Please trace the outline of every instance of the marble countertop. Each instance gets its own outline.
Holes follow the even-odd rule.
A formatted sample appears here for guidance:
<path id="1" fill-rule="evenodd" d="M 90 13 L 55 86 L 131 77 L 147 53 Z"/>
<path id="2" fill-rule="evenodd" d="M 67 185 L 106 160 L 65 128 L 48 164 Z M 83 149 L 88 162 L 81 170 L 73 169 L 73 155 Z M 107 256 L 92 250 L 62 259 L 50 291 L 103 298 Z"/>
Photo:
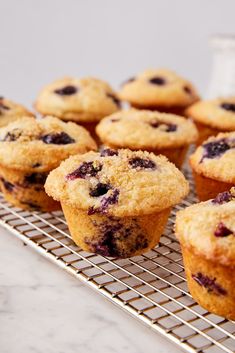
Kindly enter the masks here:
<path id="1" fill-rule="evenodd" d="M 0 353 L 76 353 L 117 353 L 121 352 L 132 353 L 153 353 L 182 352 L 176 346 L 134 319 L 101 296 L 38 254 L 28 246 L 24 246 L 22 242 L 4 229 L 0 227 Z"/>

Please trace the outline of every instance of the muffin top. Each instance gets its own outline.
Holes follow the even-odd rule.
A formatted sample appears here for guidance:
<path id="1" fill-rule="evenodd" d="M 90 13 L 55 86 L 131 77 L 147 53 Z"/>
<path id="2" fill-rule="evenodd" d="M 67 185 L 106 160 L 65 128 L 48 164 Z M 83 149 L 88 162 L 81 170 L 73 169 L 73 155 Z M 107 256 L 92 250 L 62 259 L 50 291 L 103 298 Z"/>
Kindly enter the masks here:
<path id="1" fill-rule="evenodd" d="M 0 127 L 6 126 L 8 124 L 16 120 L 25 116 L 32 116 L 34 115 L 30 112 L 23 106 L 19 104 L 7 99 L 3 97 L 0 97 Z"/>
<path id="2" fill-rule="evenodd" d="M 0 129 L 0 164 L 6 167 L 22 170 L 31 171 L 48 171 L 58 166 L 62 160 L 73 154 L 79 153 L 83 153 L 96 148 L 96 144 L 84 128 L 74 123 L 66 123 L 54 117 L 48 117 L 41 120 L 37 120 L 31 117 L 25 117 L 12 123 L 7 126 Z"/>
<path id="3" fill-rule="evenodd" d="M 149 106 L 154 107 L 154 106 L 169 107 L 175 106 L 180 107 L 185 107 L 195 102 L 198 98 L 197 92 L 191 83 L 170 70 L 162 69 L 151 69 L 143 72 L 132 78 L 131 78 L 124 83 L 119 93 L 120 98 L 127 101 L 136 106 L 147 107 Z"/>
<path id="4" fill-rule="evenodd" d="M 215 199 L 193 205 L 177 213 L 175 229 L 177 238 L 179 239 L 182 245 L 190 248 L 198 254 L 203 256 L 210 260 L 226 265 L 230 265 L 235 266 L 235 188 L 230 189 L 232 190 L 218 194 Z"/>
<path id="5" fill-rule="evenodd" d="M 192 167 L 197 173 L 207 177 L 213 179 L 224 182 L 231 183 L 235 183 L 235 163 L 234 165 L 235 157 L 235 132 L 228 133 L 220 133 L 215 137 L 211 137 L 207 140 L 200 146 L 196 150 L 190 157 L 190 163 Z"/>
<path id="6" fill-rule="evenodd" d="M 97 134 L 104 143 L 117 147 L 136 149 L 145 149 L 152 150 L 158 148 L 165 148 L 178 147 L 190 144 L 196 140 L 198 135 L 196 128 L 190 120 L 171 114 L 162 113 L 144 110 L 131 109 L 124 111 L 125 110 L 113 114 L 103 119 L 96 128 Z"/>
<path id="7" fill-rule="evenodd" d="M 100 153 L 90 152 L 83 155 L 78 155 L 71 157 L 65 161 L 56 169 L 51 172 L 48 177 L 45 186 L 46 192 L 56 200 L 83 210 L 87 211 L 89 215 L 97 213 L 120 217 L 129 216 L 135 216 L 154 213 L 170 207 L 180 201 L 188 192 L 188 183 L 181 172 L 163 156 L 157 156 L 152 153 L 139 151 L 135 152 L 128 150 L 120 150 L 116 151 L 109 149 L 103 149 Z"/>
<path id="8" fill-rule="evenodd" d="M 235 97 L 229 97 L 227 98 L 220 98 L 212 100 L 200 101 L 196 103 L 191 106 L 186 110 L 186 114 L 194 120 L 205 125 L 224 131 L 235 131 Z"/>
<path id="9" fill-rule="evenodd" d="M 67 77 L 56 81 L 47 86 L 42 90 L 37 99 L 35 105 L 36 110 L 44 115 L 50 114 L 58 117 L 64 120 L 71 120 L 83 122 L 89 122 L 98 121 L 105 116 L 111 114 L 120 109 L 120 102 L 115 93 L 108 83 L 95 78 L 84 78 L 80 79 Z"/>

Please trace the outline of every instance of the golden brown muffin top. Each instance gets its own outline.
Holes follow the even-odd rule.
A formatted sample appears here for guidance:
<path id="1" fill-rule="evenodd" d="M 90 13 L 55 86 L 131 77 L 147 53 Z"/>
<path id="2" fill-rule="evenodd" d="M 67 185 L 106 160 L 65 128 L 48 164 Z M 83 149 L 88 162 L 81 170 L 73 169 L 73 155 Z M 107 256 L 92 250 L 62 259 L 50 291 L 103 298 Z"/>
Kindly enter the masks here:
<path id="1" fill-rule="evenodd" d="M 105 116 L 111 114 L 120 109 L 120 102 L 116 94 L 109 84 L 104 81 L 91 77 L 78 79 L 70 77 L 65 77 L 65 78 L 57 80 L 50 84 L 44 87 L 38 96 L 35 105 L 36 110 L 44 115 L 53 115 L 64 120 L 72 120 L 78 122 L 93 122 L 98 121 Z"/>
<path id="2" fill-rule="evenodd" d="M 131 110 L 123 110 L 113 114 L 103 119 L 96 128 L 97 134 L 103 142 L 114 147 L 136 149 L 147 149 L 168 148 L 186 146 L 196 141 L 198 135 L 196 127 L 190 120 L 176 115 L 143 110 L 129 109 Z"/>
<path id="3" fill-rule="evenodd" d="M 179 107 L 186 107 L 198 100 L 198 95 L 193 85 L 187 80 L 179 76 L 175 73 L 166 69 L 149 69 L 126 81 L 123 85 L 119 93 L 119 97 L 123 100 L 127 101 L 134 105 L 145 107 L 151 106 L 172 107 L 176 106 Z"/>
<path id="4" fill-rule="evenodd" d="M 82 127 L 74 123 L 66 123 L 54 117 L 49 116 L 40 120 L 30 117 L 26 117 L 16 121 L 0 129 L 0 164 L 6 167 L 16 169 L 30 171 L 48 171 L 58 166 L 61 161 L 74 154 L 79 153 L 84 153 L 90 150 L 96 150 L 96 144 L 87 131 Z"/>
<path id="5" fill-rule="evenodd" d="M 225 98 L 220 98 L 212 100 L 208 100 L 200 101 L 196 103 L 189 107 L 186 111 L 187 116 L 191 117 L 195 121 L 210 127 L 215 128 L 222 131 L 235 131 L 235 97 L 229 97 Z"/>
<path id="6" fill-rule="evenodd" d="M 91 152 L 81 155 L 71 157 L 65 161 L 57 168 L 50 173 L 47 179 L 45 186 L 46 192 L 56 200 L 63 202 L 79 209 L 86 210 L 89 214 L 98 213 L 121 217 L 149 214 L 168 208 L 177 203 L 187 195 L 189 189 L 188 183 L 181 172 L 163 156 L 156 156 L 155 154 L 141 151 L 134 152 L 129 150 L 120 150 L 116 151 L 109 149 L 103 149 L 101 153 Z"/>
<path id="7" fill-rule="evenodd" d="M 210 260 L 221 263 L 221 264 L 235 266 L 235 188 L 230 189 L 232 190 L 218 194 L 215 199 L 193 205 L 177 213 L 175 229 L 177 238 L 178 238 L 183 246 L 190 248 L 198 254 L 203 256 Z"/>
<path id="8" fill-rule="evenodd" d="M 14 121 L 26 116 L 35 116 L 23 106 L 8 99 L 3 97 L 0 97 L 0 128 L 5 126 Z"/>
<path id="9" fill-rule="evenodd" d="M 207 140 L 200 146 L 196 150 L 190 157 L 190 163 L 194 171 L 207 177 L 220 181 L 230 183 L 235 183 L 235 131 L 230 133 L 220 133 L 215 137 L 211 137 Z"/>

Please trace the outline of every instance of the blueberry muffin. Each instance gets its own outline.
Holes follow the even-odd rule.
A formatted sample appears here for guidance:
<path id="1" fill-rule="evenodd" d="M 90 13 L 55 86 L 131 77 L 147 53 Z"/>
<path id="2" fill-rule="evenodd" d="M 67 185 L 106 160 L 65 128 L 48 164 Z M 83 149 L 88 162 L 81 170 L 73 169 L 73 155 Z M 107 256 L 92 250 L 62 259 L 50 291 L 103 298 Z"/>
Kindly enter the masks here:
<path id="1" fill-rule="evenodd" d="M 141 109 L 146 109 L 155 110 L 183 115 L 185 109 L 193 103 L 198 100 L 198 95 L 194 87 L 191 83 L 170 70 L 162 69 L 147 70 L 128 80 L 123 84 L 118 96 L 123 100 L 129 102 L 134 107 Z"/>
<path id="2" fill-rule="evenodd" d="M 16 120 L 26 116 L 32 116 L 34 115 L 30 112 L 23 106 L 19 104 L 7 99 L 3 97 L 0 97 L 0 128 L 3 127 Z"/>
<path id="3" fill-rule="evenodd" d="M 190 164 L 192 168 L 196 186 L 197 193 L 200 200 L 203 201 L 213 198 L 220 192 L 228 190 L 235 185 L 235 131 L 230 133 L 220 133 L 215 137 L 211 137 L 200 146 L 196 150 L 190 157 Z"/>
<path id="4" fill-rule="evenodd" d="M 84 78 L 80 79 L 67 77 L 66 78 L 60 79 L 46 86 L 41 92 L 37 98 L 35 105 L 36 110 L 43 115 L 53 115 L 63 120 L 76 122 L 84 126 L 93 134 L 95 126 L 103 117 L 113 113 L 120 109 L 121 104 L 116 94 L 109 85 L 109 84 L 101 80 L 94 78 Z"/>
<path id="5" fill-rule="evenodd" d="M 56 201 L 60 201 L 72 236 L 76 244 L 86 251 L 111 257 L 124 258 L 140 254 L 152 248 L 157 244 L 166 224 L 171 207 L 182 199 L 188 192 L 188 183 L 181 172 L 163 156 L 157 156 L 152 153 L 137 151 L 104 149 L 101 153 L 91 152 L 82 155 L 72 156 L 50 173 L 46 181 L 45 188 L 48 195 L 53 197 Z"/>
<path id="6" fill-rule="evenodd" d="M 96 132 L 102 142 L 106 145 L 114 149 L 123 148 L 128 148 L 132 150 L 147 150 L 147 151 L 165 155 L 172 162 L 179 168 L 182 164 L 189 145 L 197 140 L 197 130 L 193 123 L 189 120 L 172 114 L 162 113 L 145 110 L 130 109 L 125 111 L 124 110 L 113 114 L 103 119 L 96 127 Z"/>
<path id="7" fill-rule="evenodd" d="M 83 153 L 96 148 L 96 144 L 85 129 L 73 123 L 65 123 L 54 117 L 46 117 L 41 120 L 37 120 L 31 117 L 25 117 L 12 123 L 7 126 L 0 129 L 0 185 L 6 200 L 18 207 L 25 209 L 32 210 L 51 211 L 59 208 L 59 204 L 47 196 L 44 189 L 44 184 L 49 171 L 57 167 L 61 161 L 72 155 L 79 153 Z"/>
<path id="8" fill-rule="evenodd" d="M 220 98 L 212 100 L 204 101 L 200 101 L 196 103 L 189 107 L 186 111 L 186 115 L 194 120 L 199 131 L 199 136 L 198 143 L 199 145 L 210 136 L 214 136 L 221 132 L 226 132 L 235 131 L 235 97 L 230 97 L 226 98 Z"/>
<path id="9" fill-rule="evenodd" d="M 177 237 L 181 244 L 185 268 L 189 289 L 193 297 L 198 303 L 209 311 L 235 321 L 235 278 L 234 274 L 235 268 L 235 187 L 230 190 L 219 194 L 213 199 L 193 205 L 177 213 L 175 229 Z"/>

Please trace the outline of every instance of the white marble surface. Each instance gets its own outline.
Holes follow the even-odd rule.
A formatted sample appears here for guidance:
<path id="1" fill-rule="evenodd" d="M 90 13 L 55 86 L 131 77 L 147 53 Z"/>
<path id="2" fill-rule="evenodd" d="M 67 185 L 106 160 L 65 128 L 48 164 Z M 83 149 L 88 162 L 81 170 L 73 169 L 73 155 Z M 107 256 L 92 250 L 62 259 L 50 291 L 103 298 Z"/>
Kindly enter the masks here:
<path id="1" fill-rule="evenodd" d="M 0 353 L 7 353 L 106 353 L 117 353 L 121 352 L 132 353 L 154 353 L 181 352 L 175 345 L 135 320 L 98 294 L 44 258 L 5 230 L 0 227 Z"/>

